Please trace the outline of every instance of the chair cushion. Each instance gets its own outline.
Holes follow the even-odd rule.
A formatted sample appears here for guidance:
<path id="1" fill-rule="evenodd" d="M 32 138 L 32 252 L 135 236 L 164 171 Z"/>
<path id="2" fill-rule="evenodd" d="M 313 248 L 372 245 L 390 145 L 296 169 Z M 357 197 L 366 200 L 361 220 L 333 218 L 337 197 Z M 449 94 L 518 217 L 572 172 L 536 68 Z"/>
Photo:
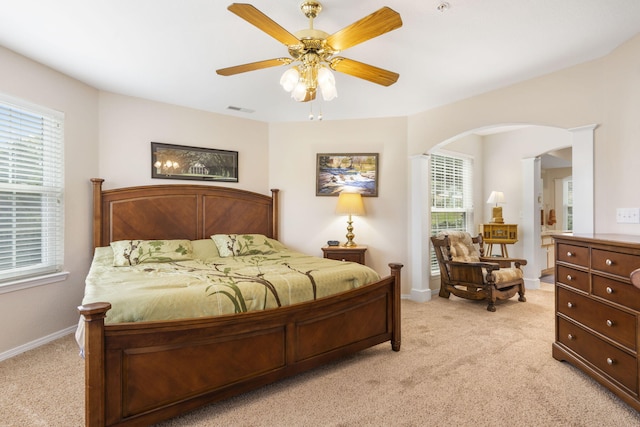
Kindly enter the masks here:
<path id="1" fill-rule="evenodd" d="M 523 273 L 521 269 L 517 268 L 503 268 L 494 271 L 496 285 L 498 286 L 503 283 L 511 282 L 512 281 L 523 278 Z M 483 272 L 486 278 L 486 270 Z"/>
<path id="2" fill-rule="evenodd" d="M 453 261 L 462 262 L 479 262 L 479 254 L 474 244 L 473 243 L 471 235 L 467 232 L 451 230 L 449 230 L 438 233 L 438 237 L 448 235 L 450 243 L 450 250 Z"/>

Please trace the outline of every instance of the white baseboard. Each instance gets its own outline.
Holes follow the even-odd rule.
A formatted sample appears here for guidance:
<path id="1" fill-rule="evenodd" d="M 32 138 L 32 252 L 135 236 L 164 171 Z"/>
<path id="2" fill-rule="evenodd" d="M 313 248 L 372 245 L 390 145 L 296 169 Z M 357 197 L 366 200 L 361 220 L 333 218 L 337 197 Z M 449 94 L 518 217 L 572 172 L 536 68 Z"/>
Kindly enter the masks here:
<path id="1" fill-rule="evenodd" d="M 67 335 L 75 332 L 77 325 L 75 325 L 62 330 L 38 339 L 25 344 L 7 351 L 0 353 L 0 362 L 25 352 L 36 348 Z"/>
<path id="2" fill-rule="evenodd" d="M 411 290 L 410 299 L 413 301 L 423 303 L 431 300 L 433 293 L 431 289 L 413 289 Z"/>

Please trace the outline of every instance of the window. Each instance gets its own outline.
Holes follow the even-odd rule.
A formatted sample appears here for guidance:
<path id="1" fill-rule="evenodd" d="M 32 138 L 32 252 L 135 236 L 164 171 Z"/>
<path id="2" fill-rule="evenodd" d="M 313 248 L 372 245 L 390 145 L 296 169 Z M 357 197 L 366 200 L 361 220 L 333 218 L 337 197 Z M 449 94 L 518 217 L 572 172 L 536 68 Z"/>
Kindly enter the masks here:
<path id="1" fill-rule="evenodd" d="M 455 230 L 468 231 L 473 224 L 473 199 L 472 176 L 473 171 L 472 160 L 466 157 L 441 153 L 431 155 L 430 161 L 431 181 L 431 235 L 435 235 L 442 230 Z M 432 275 L 439 275 L 439 269 L 436 257 L 432 250 L 430 263 Z"/>
<path id="2" fill-rule="evenodd" d="M 0 286 L 18 280 L 61 271 L 63 262 L 63 220 L 63 114 L 32 105 L 7 97 L 0 97 Z"/>
<path id="3" fill-rule="evenodd" d="M 572 181 L 572 177 L 568 177 L 563 179 L 563 218 L 564 230 L 573 230 L 573 198 Z"/>

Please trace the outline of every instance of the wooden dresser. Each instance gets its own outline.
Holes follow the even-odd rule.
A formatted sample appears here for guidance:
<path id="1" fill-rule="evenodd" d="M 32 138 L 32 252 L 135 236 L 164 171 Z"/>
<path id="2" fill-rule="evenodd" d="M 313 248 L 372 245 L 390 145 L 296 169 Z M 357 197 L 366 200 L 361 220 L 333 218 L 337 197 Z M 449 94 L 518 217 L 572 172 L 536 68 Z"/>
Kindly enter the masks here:
<path id="1" fill-rule="evenodd" d="M 554 358 L 571 363 L 605 386 L 635 409 L 640 410 L 638 357 L 640 309 L 640 290 L 630 283 L 629 275 L 635 269 L 640 267 L 640 236 L 633 236 L 606 234 L 584 235 L 555 235 L 556 273 L 556 338 L 552 352 Z"/>

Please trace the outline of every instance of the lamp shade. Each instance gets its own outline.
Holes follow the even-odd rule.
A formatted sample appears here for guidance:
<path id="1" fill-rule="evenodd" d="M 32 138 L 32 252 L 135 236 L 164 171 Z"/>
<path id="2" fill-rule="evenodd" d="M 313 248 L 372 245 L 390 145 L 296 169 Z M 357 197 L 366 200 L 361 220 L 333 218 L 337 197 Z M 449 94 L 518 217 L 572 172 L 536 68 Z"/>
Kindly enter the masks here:
<path id="1" fill-rule="evenodd" d="M 337 205 L 335 213 L 338 214 L 344 215 L 365 216 L 365 211 L 364 206 L 361 194 L 357 193 L 342 192 L 339 196 Z"/>
<path id="2" fill-rule="evenodd" d="M 505 203 L 504 193 L 499 191 L 492 191 L 487 201 L 488 204 L 492 204 Z"/>

